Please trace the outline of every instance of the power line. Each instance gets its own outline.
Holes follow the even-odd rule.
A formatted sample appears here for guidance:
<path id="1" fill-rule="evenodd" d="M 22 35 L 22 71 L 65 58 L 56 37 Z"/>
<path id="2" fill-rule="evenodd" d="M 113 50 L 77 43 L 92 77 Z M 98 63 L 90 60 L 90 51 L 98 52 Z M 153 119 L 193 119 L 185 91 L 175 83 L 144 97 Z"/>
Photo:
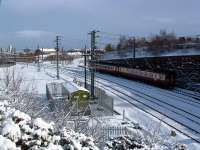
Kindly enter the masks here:
<path id="1" fill-rule="evenodd" d="M 101 31 L 101 33 L 109 36 L 116 37 L 120 38 L 121 37 L 131 38 L 132 36 L 129 34 L 123 34 L 113 33 L 109 32 Z"/>

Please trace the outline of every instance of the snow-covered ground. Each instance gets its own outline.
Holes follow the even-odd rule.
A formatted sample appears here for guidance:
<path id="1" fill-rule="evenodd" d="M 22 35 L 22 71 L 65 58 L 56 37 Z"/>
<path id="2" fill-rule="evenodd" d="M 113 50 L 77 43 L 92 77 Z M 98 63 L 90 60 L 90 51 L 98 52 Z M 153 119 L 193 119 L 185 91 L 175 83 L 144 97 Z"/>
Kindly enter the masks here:
<path id="1" fill-rule="evenodd" d="M 129 103 L 121 99 L 117 96 L 112 93 L 110 93 L 115 99 L 115 104 L 114 106 L 117 111 L 122 114 L 123 110 L 125 110 L 127 118 L 135 122 L 137 122 L 145 128 L 150 130 L 153 132 L 154 129 L 161 126 L 161 131 L 160 131 L 164 139 L 168 134 L 169 136 L 170 131 L 174 130 L 165 124 L 161 123 L 162 122 L 149 115 L 140 110 Z M 131 83 L 133 87 L 134 85 L 142 91 L 146 90 L 148 94 L 152 93 L 154 96 L 170 102 L 171 101 L 172 105 L 174 105 L 178 107 L 186 108 L 186 111 L 188 107 L 189 107 L 188 111 L 190 108 L 190 106 L 187 106 L 184 104 L 185 106 L 180 106 L 183 105 L 180 101 L 180 99 L 185 99 L 186 97 L 180 97 L 176 99 L 172 100 L 171 100 L 170 93 L 169 93 L 164 96 L 159 95 L 160 93 L 155 90 L 157 88 L 153 89 L 144 89 L 135 85 L 135 83 L 130 81 L 128 81 L 124 84 L 131 86 Z M 175 139 L 176 140 L 181 143 L 183 143 L 189 146 L 189 149 L 199 149 L 200 147 L 200 145 L 194 142 L 194 141 L 178 132 L 177 131 L 178 134 Z M 124 82 L 124 79 L 121 79 L 117 78 L 116 80 L 119 82 Z M 108 84 L 114 87 L 118 86 L 109 82 Z M 130 90 L 130 93 L 129 90 L 125 89 L 121 89 L 119 90 L 124 90 L 129 93 L 132 94 Z M 110 79 L 111 78 L 113 79 L 115 77 L 112 77 L 105 75 L 106 77 Z M 196 108 L 192 106 L 191 110 L 194 111 L 195 111 Z M 162 120 L 166 120 L 165 119 L 168 121 L 167 119 L 163 117 L 164 118 L 161 117 Z M 100 80 L 100 82 L 104 82 L 106 81 Z M 198 115 L 199 110 L 196 110 Z M 181 128 L 181 129 L 186 130 L 188 129 Z M 75 68 L 71 68 L 73 71 L 73 69 L 76 70 Z M 80 68 L 77 68 L 77 70 L 80 70 Z M 74 75 L 73 73 L 73 75 L 71 74 L 73 77 Z M 190 98 L 187 97 L 189 100 Z M 158 91 L 160 90 L 158 89 L 157 89 Z M 195 109 L 193 110 L 192 110 L 193 108 Z M 199 126 L 195 127 L 198 128 L 198 127 Z M 179 98 L 179 102 L 178 100 Z"/>
<path id="2" fill-rule="evenodd" d="M 136 123 L 139 123 L 141 127 L 153 133 L 157 129 L 159 128 L 159 134 L 163 139 L 167 139 L 167 141 L 171 141 L 171 143 L 179 143 L 186 144 L 188 148 L 192 150 L 196 150 L 200 149 L 200 145 L 196 143 L 192 140 L 178 132 L 176 137 L 170 137 L 170 130 L 174 130 L 168 126 L 157 119 L 146 113 L 120 98 L 111 92 L 107 91 L 110 95 L 114 97 L 114 109 L 121 114 L 122 114 L 125 109 L 125 116 L 130 120 Z M 22 73 L 26 80 L 26 82 L 33 82 L 36 90 L 39 95 L 43 95 L 44 99 L 47 97 L 45 96 L 46 90 L 46 83 L 56 80 L 56 72 L 54 66 L 56 65 L 46 64 L 44 65 L 53 67 L 45 68 L 41 67 L 39 72 L 37 66 L 33 64 L 31 65 L 21 64 L 17 64 L 15 67 L 17 71 Z M 173 105 L 180 106 L 178 100 L 173 101 L 169 94 L 164 96 L 160 95 L 161 91 L 158 89 L 149 87 L 145 89 L 134 82 L 129 80 L 121 79 L 107 75 L 102 75 L 104 76 L 103 77 L 113 81 L 126 84 L 131 87 L 138 88 L 141 92 L 144 91 L 160 99 L 160 98 L 169 102 Z M 78 78 L 78 74 L 83 70 L 77 66 L 84 61 L 81 59 L 77 59 L 69 66 L 70 71 L 64 71 L 66 72 L 61 71 L 61 76 L 68 80 L 73 80 L 75 76 L 70 70 L 76 70 L 75 71 Z M 106 82 L 105 80 L 98 78 L 98 81 L 108 85 L 119 89 L 120 90 L 128 93 L 134 95 L 130 89 L 123 89 L 120 86 L 110 82 Z M 179 107 L 187 108 L 192 112 L 199 114 L 199 112 L 196 108 L 191 106 L 187 104 L 187 105 Z M 3 74 L 2 68 L 1 71 L 0 75 L 4 75 Z M 103 87 L 99 84 L 102 88 L 107 89 L 107 87 Z M 179 99 L 184 99 L 184 97 L 180 98 Z M 161 118 L 164 120 L 167 118 Z M 99 74 L 97 75 L 102 76 Z"/>
<path id="3" fill-rule="evenodd" d="M 40 72 L 37 67 L 36 68 L 37 64 L 33 66 L 33 65 L 26 64 L 20 63 L 22 64 L 18 64 L 9 68 L 9 73 L 12 74 L 14 70 L 15 77 L 21 76 L 22 78 L 23 76 L 23 81 L 27 84 L 33 84 L 31 85 L 35 86 L 36 92 L 39 94 L 46 94 L 46 83 L 55 80 L 55 79 L 46 74 L 46 72 L 41 68 Z M 0 78 L 3 79 L 6 73 L 7 68 L 0 68 Z"/>

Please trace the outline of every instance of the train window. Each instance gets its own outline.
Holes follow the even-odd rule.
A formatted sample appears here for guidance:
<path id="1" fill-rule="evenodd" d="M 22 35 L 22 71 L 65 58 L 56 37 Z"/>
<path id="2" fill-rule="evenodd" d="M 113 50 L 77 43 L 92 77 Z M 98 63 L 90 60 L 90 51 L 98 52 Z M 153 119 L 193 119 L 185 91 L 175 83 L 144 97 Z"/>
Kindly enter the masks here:
<path id="1" fill-rule="evenodd" d="M 127 68 L 124 68 L 124 72 L 127 73 Z"/>
<path id="2" fill-rule="evenodd" d="M 134 74 L 135 70 L 134 69 L 130 69 L 130 74 Z"/>
<path id="3" fill-rule="evenodd" d="M 158 80 L 162 80 L 162 74 L 156 74 L 156 79 Z"/>
<path id="4" fill-rule="evenodd" d="M 140 75 L 140 71 L 139 70 L 135 70 L 135 74 L 138 75 Z"/>
<path id="5" fill-rule="evenodd" d="M 144 71 L 140 71 L 141 76 L 146 77 L 144 75 Z"/>
<path id="6" fill-rule="evenodd" d="M 146 77 L 152 78 L 151 77 L 151 72 L 147 72 L 145 73 Z"/>
<path id="7" fill-rule="evenodd" d="M 164 80 L 166 80 L 166 75 L 164 74 L 163 73 L 161 79 Z"/>
<path id="8" fill-rule="evenodd" d="M 159 78 L 156 73 L 153 73 L 153 78 L 154 80 L 158 80 Z"/>
<path id="9" fill-rule="evenodd" d="M 124 67 L 123 70 L 124 73 L 126 71 Z"/>
<path id="10" fill-rule="evenodd" d="M 124 72 L 127 73 L 127 68 L 124 68 Z"/>
<path id="11" fill-rule="evenodd" d="M 131 73 L 134 73 L 135 71 L 135 69 L 131 69 Z"/>
<path id="12" fill-rule="evenodd" d="M 149 77 L 152 78 L 153 78 L 153 73 L 151 72 L 149 72 Z"/>
<path id="13" fill-rule="evenodd" d="M 146 77 L 146 73 L 147 72 L 143 71 L 143 77 Z"/>
<path id="14" fill-rule="evenodd" d="M 128 69 L 128 72 L 129 74 L 132 73 L 132 69 Z"/>

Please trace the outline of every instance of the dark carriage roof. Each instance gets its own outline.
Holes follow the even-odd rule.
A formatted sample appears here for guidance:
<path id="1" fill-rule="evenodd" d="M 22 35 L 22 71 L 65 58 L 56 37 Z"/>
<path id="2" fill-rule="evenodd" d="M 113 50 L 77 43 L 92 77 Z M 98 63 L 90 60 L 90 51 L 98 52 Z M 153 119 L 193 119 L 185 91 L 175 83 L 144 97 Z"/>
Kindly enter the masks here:
<path id="1" fill-rule="evenodd" d="M 200 57 L 200 49 L 196 49 L 192 48 L 190 49 L 180 49 L 168 51 L 165 51 L 160 54 L 155 55 L 155 54 L 150 53 L 140 50 L 142 51 L 137 50 L 136 55 L 136 59 L 149 58 L 153 58 L 170 57 L 189 57 L 191 56 Z M 116 60 L 129 59 L 133 58 L 133 51 L 131 50 L 127 50 L 120 54 L 119 52 L 115 51 L 106 53 L 100 60 L 104 61 L 109 60 Z"/>

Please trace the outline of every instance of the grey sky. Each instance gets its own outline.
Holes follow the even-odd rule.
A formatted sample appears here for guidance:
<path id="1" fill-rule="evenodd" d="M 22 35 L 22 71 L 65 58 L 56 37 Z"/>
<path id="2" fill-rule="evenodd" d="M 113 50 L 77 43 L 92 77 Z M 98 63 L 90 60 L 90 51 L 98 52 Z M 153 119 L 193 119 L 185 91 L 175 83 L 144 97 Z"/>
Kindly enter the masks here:
<path id="1" fill-rule="evenodd" d="M 166 29 L 169 31 L 173 31 L 179 35 L 193 35 L 200 34 L 200 12 L 199 8 L 200 4 L 200 0 L 2 0 L 2 3 L 0 7 L 0 16 L 1 20 L 0 27 L 0 47 L 6 47 L 11 44 L 18 48 L 18 49 L 28 47 L 32 48 L 39 44 L 44 47 L 53 47 L 54 45 L 53 41 L 56 34 L 62 35 L 63 39 L 63 46 L 67 48 L 76 47 L 83 47 L 88 38 L 87 34 L 90 30 L 95 29 L 105 32 L 117 34 L 124 34 L 140 36 L 148 36 L 152 33 L 158 33 L 160 29 Z"/>

